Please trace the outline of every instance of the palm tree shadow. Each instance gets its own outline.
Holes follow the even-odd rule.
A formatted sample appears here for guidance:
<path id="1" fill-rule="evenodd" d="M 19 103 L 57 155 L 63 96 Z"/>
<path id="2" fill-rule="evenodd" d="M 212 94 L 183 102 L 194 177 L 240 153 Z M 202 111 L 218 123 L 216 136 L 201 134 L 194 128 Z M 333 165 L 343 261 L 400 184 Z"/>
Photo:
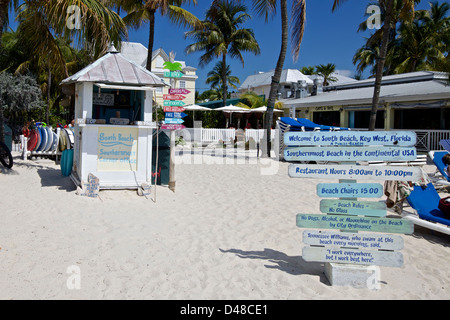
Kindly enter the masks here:
<path id="1" fill-rule="evenodd" d="M 282 252 L 266 248 L 262 251 L 246 251 L 238 249 L 233 249 L 225 250 L 218 248 L 223 253 L 235 253 L 239 258 L 246 259 L 254 259 L 265 260 L 273 264 L 272 265 L 266 264 L 264 266 L 270 269 L 277 269 L 292 275 L 309 275 L 318 276 L 322 283 L 329 285 L 329 283 L 323 271 L 324 263 L 311 262 L 307 262 L 300 256 L 289 256 Z"/>

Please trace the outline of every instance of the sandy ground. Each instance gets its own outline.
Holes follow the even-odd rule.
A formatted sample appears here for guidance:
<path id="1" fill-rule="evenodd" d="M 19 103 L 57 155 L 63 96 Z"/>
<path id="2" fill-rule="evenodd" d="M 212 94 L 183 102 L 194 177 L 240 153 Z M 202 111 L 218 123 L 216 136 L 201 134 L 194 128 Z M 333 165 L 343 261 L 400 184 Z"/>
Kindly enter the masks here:
<path id="1" fill-rule="evenodd" d="M 324 274 L 324 263 L 307 262 L 302 259 L 302 229 L 296 227 L 295 218 L 297 213 L 319 213 L 319 198 L 316 194 L 316 183 L 331 181 L 308 179 L 290 179 L 287 173 L 288 163 L 267 159 L 242 160 L 205 156 L 196 165 L 192 158 L 177 159 L 175 192 L 159 185 L 156 190 L 156 199 L 137 196 L 136 191 L 100 191 L 100 198 L 93 199 L 76 195 L 76 189 L 70 178 L 61 176 L 60 167 L 50 160 L 44 159 L 23 161 L 16 154 L 14 168 L 10 170 L 2 169 L 0 176 L 0 299 L 239 299 L 243 300 L 268 299 L 450 299 L 450 237 L 417 226 L 413 235 L 404 235 L 404 264 L 402 268 L 381 267 L 381 282 L 379 290 L 373 290 L 331 286 Z"/>

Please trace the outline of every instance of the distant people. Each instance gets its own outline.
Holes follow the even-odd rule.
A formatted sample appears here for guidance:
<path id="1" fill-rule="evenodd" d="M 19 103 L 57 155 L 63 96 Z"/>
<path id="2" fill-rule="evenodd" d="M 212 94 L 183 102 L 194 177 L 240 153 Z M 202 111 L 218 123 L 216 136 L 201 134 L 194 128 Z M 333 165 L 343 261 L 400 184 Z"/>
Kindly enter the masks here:
<path id="1" fill-rule="evenodd" d="M 448 175 L 450 176 L 450 154 L 448 153 L 444 155 L 442 159 L 443 162 L 447 167 L 446 166 L 447 174 Z"/>
<path id="2" fill-rule="evenodd" d="M 249 123 L 248 122 L 245 128 L 246 129 L 251 129 L 251 124 Z"/>

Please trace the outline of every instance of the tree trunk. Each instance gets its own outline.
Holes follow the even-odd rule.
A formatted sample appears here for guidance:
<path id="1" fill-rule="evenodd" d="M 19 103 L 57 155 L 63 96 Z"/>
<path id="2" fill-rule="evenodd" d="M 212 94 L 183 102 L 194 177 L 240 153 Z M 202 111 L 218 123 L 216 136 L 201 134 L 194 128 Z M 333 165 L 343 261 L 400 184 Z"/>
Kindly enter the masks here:
<path id="1" fill-rule="evenodd" d="M 150 15 L 149 24 L 149 32 L 148 51 L 146 69 L 151 72 L 152 56 L 154 41 L 154 36 L 155 16 L 155 10 L 149 10 L 149 17 Z"/>
<path id="2" fill-rule="evenodd" d="M 271 128 L 273 120 L 273 113 L 276 97 L 277 92 L 279 85 L 282 72 L 287 51 L 288 41 L 288 24 L 287 1 L 285 0 L 280 1 L 282 24 L 282 40 L 281 49 L 274 74 L 272 78 L 271 87 L 269 96 L 267 104 L 267 110 L 264 123 L 264 128 L 266 131 L 267 156 L 270 157 L 271 141 Z"/>
<path id="3" fill-rule="evenodd" d="M 372 106 L 369 124 L 369 131 L 375 131 L 377 113 L 382 80 L 385 63 L 390 33 L 393 8 L 394 0 L 388 0 L 386 11 L 385 20 L 383 26 L 383 35 L 379 58 L 377 58 L 377 64 L 376 77 L 373 97 L 372 102 Z"/>
<path id="4" fill-rule="evenodd" d="M 51 91 L 51 80 L 52 76 L 50 66 L 50 61 L 49 63 L 48 68 L 48 72 L 47 91 L 47 104 L 45 116 L 47 126 L 49 123 L 49 115 L 50 109 Z"/>
<path id="5" fill-rule="evenodd" d="M 223 106 L 226 106 L 227 98 L 227 83 L 226 64 L 226 55 L 224 52 L 223 56 L 222 67 L 222 74 L 223 92 Z"/>

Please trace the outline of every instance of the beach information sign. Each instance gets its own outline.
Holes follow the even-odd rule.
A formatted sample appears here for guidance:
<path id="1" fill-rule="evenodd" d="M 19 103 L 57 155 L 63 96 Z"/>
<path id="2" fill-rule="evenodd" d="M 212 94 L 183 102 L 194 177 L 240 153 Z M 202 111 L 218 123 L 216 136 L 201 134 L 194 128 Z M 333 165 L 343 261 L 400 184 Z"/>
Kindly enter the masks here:
<path id="1" fill-rule="evenodd" d="M 317 230 L 304 230 L 303 241 L 306 245 L 303 249 L 302 256 L 305 261 L 326 262 L 326 275 L 332 284 L 340 282 L 334 278 L 333 268 L 350 264 L 365 268 L 372 266 L 402 267 L 404 258 L 400 251 L 403 247 L 403 238 L 397 234 L 410 234 L 414 231 L 412 222 L 401 218 L 386 218 L 386 202 L 375 200 L 383 197 L 384 191 L 381 183 L 370 183 L 370 181 L 417 181 L 421 175 L 421 169 L 410 166 L 373 166 L 356 163 L 359 161 L 410 161 L 416 159 L 417 154 L 414 146 L 417 140 L 415 132 L 406 131 L 352 131 L 322 132 L 288 132 L 284 134 L 284 158 L 288 161 L 300 161 L 304 163 L 289 165 L 288 174 L 290 178 L 323 179 L 331 179 L 335 182 L 317 184 L 317 196 L 324 198 L 320 202 L 320 211 L 324 214 L 315 214 L 301 213 L 296 216 L 296 225 L 301 228 L 309 228 Z M 308 164 L 309 161 L 334 162 L 326 164 Z M 354 285 L 355 279 L 345 277 L 348 285 Z M 357 182 L 364 179 L 364 183 Z M 351 274 L 355 271 L 347 271 Z"/>
<path id="2" fill-rule="evenodd" d="M 412 147 L 416 145 L 417 139 L 415 132 L 411 131 L 333 131 L 331 132 L 309 132 L 288 132 L 284 134 L 284 144 L 287 146 L 388 146 L 408 146 Z"/>

